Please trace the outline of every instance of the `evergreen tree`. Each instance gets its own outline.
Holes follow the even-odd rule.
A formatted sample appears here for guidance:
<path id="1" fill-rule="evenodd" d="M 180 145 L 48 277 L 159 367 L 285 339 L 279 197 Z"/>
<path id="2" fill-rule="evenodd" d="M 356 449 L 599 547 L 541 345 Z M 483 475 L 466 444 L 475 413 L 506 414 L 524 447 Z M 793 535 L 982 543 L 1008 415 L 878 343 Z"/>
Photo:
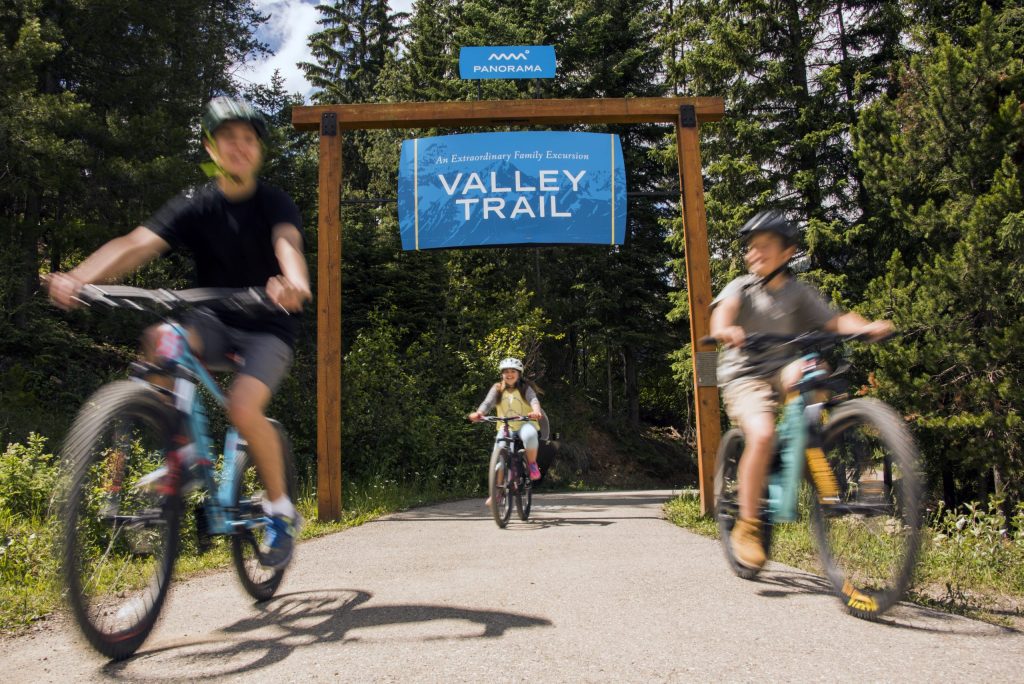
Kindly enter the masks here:
<path id="1" fill-rule="evenodd" d="M 720 123 L 705 128 L 702 142 L 708 188 L 706 199 L 712 252 L 732 257 L 714 268 L 716 290 L 742 269 L 734 231 L 758 208 L 781 207 L 807 226 L 806 241 L 816 279 L 841 300 L 853 297 L 866 282 L 849 276 L 872 266 L 846 247 L 845 236 L 850 226 L 863 216 L 867 199 L 854 161 L 849 132 L 864 104 L 889 88 L 889 68 L 901 55 L 902 16 L 894 0 L 823 1 L 704 0 L 676 6 L 665 46 L 679 55 L 669 65 L 669 77 L 681 94 L 725 97 L 727 117 Z"/>
<path id="2" fill-rule="evenodd" d="M 929 468 L 950 506 L 997 490 L 1019 497 L 1024 493 L 1024 427 L 1019 410 L 1024 402 L 1024 347 L 1019 343 L 1024 332 L 1024 251 L 1024 201 L 1022 197 L 1024 150 L 1024 77 L 1019 46 L 1006 39 L 1000 15 L 984 7 L 977 25 L 967 31 L 965 42 L 938 36 L 937 47 L 914 58 L 901 75 L 902 93 L 882 100 L 866 110 L 858 127 L 858 155 L 871 195 L 876 198 L 890 249 L 887 273 L 870 284 L 868 314 L 891 316 L 905 336 L 892 343 L 872 349 L 879 392 L 910 416 Z"/>

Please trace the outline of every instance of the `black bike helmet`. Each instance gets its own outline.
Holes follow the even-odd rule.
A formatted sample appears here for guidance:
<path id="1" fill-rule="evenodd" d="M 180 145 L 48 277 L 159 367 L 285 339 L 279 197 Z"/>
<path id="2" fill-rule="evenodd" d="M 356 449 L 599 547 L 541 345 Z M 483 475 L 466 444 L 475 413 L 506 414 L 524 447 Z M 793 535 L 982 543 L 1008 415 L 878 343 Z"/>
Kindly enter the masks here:
<path id="1" fill-rule="evenodd" d="M 205 107 L 202 118 L 202 126 L 206 134 L 212 137 L 215 131 L 222 125 L 231 121 L 242 121 L 251 124 L 261 140 L 265 140 L 268 133 L 267 126 L 262 114 L 246 101 L 224 96 L 220 96 L 212 99 Z"/>
<path id="2" fill-rule="evenodd" d="M 756 233 L 765 232 L 772 232 L 783 238 L 784 243 L 787 247 L 798 243 L 799 233 L 798 227 L 786 218 L 785 214 L 778 210 L 766 210 L 758 213 L 746 222 L 739 230 L 739 236 L 744 242 Z"/>

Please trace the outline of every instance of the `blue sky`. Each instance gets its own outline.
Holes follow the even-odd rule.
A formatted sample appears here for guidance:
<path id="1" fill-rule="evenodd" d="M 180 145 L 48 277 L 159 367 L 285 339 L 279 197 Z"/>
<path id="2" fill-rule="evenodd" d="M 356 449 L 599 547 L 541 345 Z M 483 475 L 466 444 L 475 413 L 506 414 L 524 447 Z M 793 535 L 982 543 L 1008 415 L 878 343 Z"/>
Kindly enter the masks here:
<path id="1" fill-rule="evenodd" d="M 318 29 L 316 22 L 320 14 L 316 11 L 317 0 L 255 0 L 255 4 L 262 14 L 270 14 L 270 20 L 261 28 L 258 37 L 269 45 L 273 53 L 270 57 L 247 65 L 238 72 L 238 76 L 253 83 L 268 84 L 275 69 L 279 69 L 285 80 L 285 86 L 289 92 L 298 92 L 308 96 L 312 90 L 296 64 L 303 61 L 311 61 L 307 41 L 308 36 Z M 411 11 L 412 0 L 390 0 L 390 5 L 394 11 Z"/>

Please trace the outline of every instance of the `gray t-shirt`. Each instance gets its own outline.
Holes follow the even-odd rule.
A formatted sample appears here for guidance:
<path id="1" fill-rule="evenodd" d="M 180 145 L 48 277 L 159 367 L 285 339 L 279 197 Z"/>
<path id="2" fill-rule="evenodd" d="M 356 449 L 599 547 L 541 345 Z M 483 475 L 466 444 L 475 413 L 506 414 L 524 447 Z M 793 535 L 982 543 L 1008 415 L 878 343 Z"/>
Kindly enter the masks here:
<path id="1" fill-rule="evenodd" d="M 731 281 L 712 302 L 711 308 L 732 297 L 740 297 L 740 306 L 735 325 L 742 327 L 747 334 L 755 332 L 782 334 L 794 334 L 821 329 L 839 314 L 813 287 L 789 277 L 781 288 L 774 291 L 759 285 L 760 277 L 748 273 Z M 722 386 L 740 377 L 769 377 L 793 360 L 792 350 L 783 349 L 753 354 L 743 348 L 727 348 L 719 354 L 717 372 L 718 384 Z"/>

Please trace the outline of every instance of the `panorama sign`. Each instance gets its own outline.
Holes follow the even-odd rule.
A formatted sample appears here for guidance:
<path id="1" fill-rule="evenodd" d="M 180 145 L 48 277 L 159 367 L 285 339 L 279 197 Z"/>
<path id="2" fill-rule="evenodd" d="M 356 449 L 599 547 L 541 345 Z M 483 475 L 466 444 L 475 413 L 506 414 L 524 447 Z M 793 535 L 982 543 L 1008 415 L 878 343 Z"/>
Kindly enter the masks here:
<path id="1" fill-rule="evenodd" d="M 460 79 L 515 79 L 554 78 L 556 73 L 556 62 L 554 46 L 494 46 L 490 47 L 461 47 L 459 57 Z"/>
<path id="2" fill-rule="evenodd" d="M 563 132 L 520 132 L 468 134 L 405 140 L 402 145 L 398 184 L 398 209 L 402 249 L 409 250 L 532 244 L 622 244 L 626 225 L 626 178 L 619 137 L 611 134 Z"/>

